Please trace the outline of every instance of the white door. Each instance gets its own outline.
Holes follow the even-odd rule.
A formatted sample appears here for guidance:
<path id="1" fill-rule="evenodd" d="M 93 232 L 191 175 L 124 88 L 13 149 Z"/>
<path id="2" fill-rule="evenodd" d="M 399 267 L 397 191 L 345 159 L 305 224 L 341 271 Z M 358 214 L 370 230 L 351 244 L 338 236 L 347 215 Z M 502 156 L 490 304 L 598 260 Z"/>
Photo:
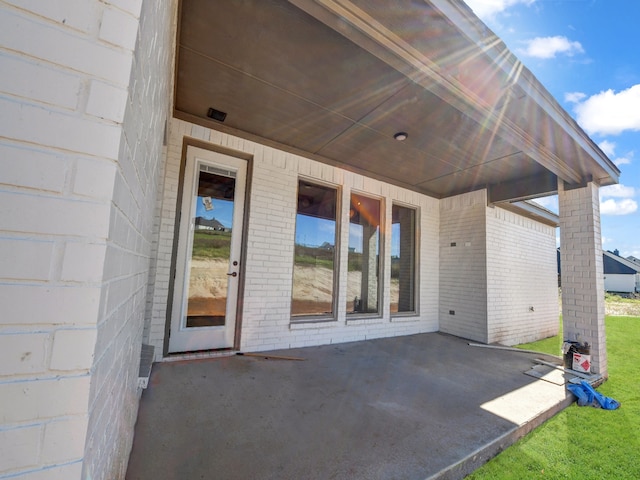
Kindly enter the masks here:
<path id="1" fill-rule="evenodd" d="M 238 293 L 246 174 L 246 161 L 226 155 L 188 146 L 180 214 L 173 302 L 170 327 L 169 352 L 183 352 L 233 347 L 236 321 L 237 297 Z"/>

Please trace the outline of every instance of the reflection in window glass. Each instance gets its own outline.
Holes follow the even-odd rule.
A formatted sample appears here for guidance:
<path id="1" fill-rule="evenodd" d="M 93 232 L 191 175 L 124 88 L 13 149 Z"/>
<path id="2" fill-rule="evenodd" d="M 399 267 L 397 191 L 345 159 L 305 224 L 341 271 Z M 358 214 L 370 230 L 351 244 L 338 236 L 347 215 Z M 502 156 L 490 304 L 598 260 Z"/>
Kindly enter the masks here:
<path id="1" fill-rule="evenodd" d="M 390 307 L 391 313 L 415 312 L 415 262 L 416 214 L 414 209 L 393 205 L 392 210 L 391 255 L 391 278 Z"/>
<path id="2" fill-rule="evenodd" d="M 356 194 L 352 194 L 349 213 L 350 217 L 349 234 L 348 260 L 347 301 L 347 313 L 375 313 L 379 312 L 380 268 L 379 260 L 380 230 L 380 201 Z"/>
<path id="3" fill-rule="evenodd" d="M 292 316 L 308 315 L 333 315 L 334 295 L 334 277 L 336 233 L 337 189 L 317 185 L 299 180 L 298 203 L 296 222 L 295 249 L 292 298 Z"/>
<path id="4" fill-rule="evenodd" d="M 235 189 L 235 177 L 210 172 L 216 167 L 200 165 L 198 181 L 195 216 L 192 220 L 193 224 L 193 232 L 191 254 L 191 260 L 188 265 L 188 288 L 186 320 L 186 327 L 198 327 L 225 326 L 228 281 L 227 273 L 229 264 Z"/>

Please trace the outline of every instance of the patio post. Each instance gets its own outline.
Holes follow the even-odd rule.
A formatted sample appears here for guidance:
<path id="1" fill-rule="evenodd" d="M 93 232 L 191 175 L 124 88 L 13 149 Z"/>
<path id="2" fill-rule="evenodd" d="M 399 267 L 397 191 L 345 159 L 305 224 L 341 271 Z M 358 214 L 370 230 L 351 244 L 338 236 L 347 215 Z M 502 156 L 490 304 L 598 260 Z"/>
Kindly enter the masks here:
<path id="1" fill-rule="evenodd" d="M 562 293 L 562 306 L 564 339 L 583 343 L 588 342 L 591 350 L 592 372 L 601 374 L 607 378 L 607 361 L 604 317 L 605 313 L 603 259 L 601 237 L 599 198 L 599 186 L 592 181 L 577 187 L 569 186 L 559 179 L 558 190 L 560 225 L 561 277 Z"/>

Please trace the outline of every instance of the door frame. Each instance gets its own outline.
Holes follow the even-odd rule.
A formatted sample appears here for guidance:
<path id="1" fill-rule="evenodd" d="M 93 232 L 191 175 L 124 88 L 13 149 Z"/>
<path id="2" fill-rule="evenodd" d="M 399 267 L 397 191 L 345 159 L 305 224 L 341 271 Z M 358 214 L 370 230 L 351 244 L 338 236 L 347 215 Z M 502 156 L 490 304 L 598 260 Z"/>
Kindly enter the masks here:
<path id="1" fill-rule="evenodd" d="M 253 167 L 253 155 L 249 153 L 214 144 L 201 140 L 185 136 L 182 140 L 182 148 L 174 217 L 173 236 L 169 281 L 163 345 L 163 357 L 184 355 L 189 352 L 169 353 L 169 344 L 175 287 L 175 277 L 177 264 L 180 224 L 180 216 L 185 180 L 185 176 L 188 148 L 192 147 L 233 157 L 247 162 L 246 169 L 246 179 L 244 205 L 243 226 L 241 238 L 240 264 L 238 269 L 239 279 L 237 298 L 234 339 L 232 347 L 225 350 L 239 350 L 241 341 L 246 269 L 246 253 L 248 234 L 248 227 L 250 212 L 250 203 Z"/>

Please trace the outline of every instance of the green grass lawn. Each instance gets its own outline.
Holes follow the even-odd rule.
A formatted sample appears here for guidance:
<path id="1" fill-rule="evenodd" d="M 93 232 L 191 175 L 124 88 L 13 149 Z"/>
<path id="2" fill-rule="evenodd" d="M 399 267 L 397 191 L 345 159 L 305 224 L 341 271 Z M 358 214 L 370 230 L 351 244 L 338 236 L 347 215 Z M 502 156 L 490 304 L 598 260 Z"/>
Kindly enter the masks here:
<path id="1" fill-rule="evenodd" d="M 206 230 L 202 231 L 194 231 L 192 256 L 198 258 L 215 258 L 228 259 L 230 254 L 231 232 L 225 232 L 210 230 Z"/>
<path id="2" fill-rule="evenodd" d="M 606 316 L 606 327 L 609 373 L 609 380 L 599 387 L 598 391 L 621 402 L 621 407 L 613 412 L 589 407 L 578 407 L 575 403 L 512 446 L 507 449 L 471 475 L 466 479 L 569 479 L 573 480 L 630 479 L 640 479 L 640 317 Z M 521 346 L 525 348 L 559 355 L 561 341 L 560 336 Z"/>

